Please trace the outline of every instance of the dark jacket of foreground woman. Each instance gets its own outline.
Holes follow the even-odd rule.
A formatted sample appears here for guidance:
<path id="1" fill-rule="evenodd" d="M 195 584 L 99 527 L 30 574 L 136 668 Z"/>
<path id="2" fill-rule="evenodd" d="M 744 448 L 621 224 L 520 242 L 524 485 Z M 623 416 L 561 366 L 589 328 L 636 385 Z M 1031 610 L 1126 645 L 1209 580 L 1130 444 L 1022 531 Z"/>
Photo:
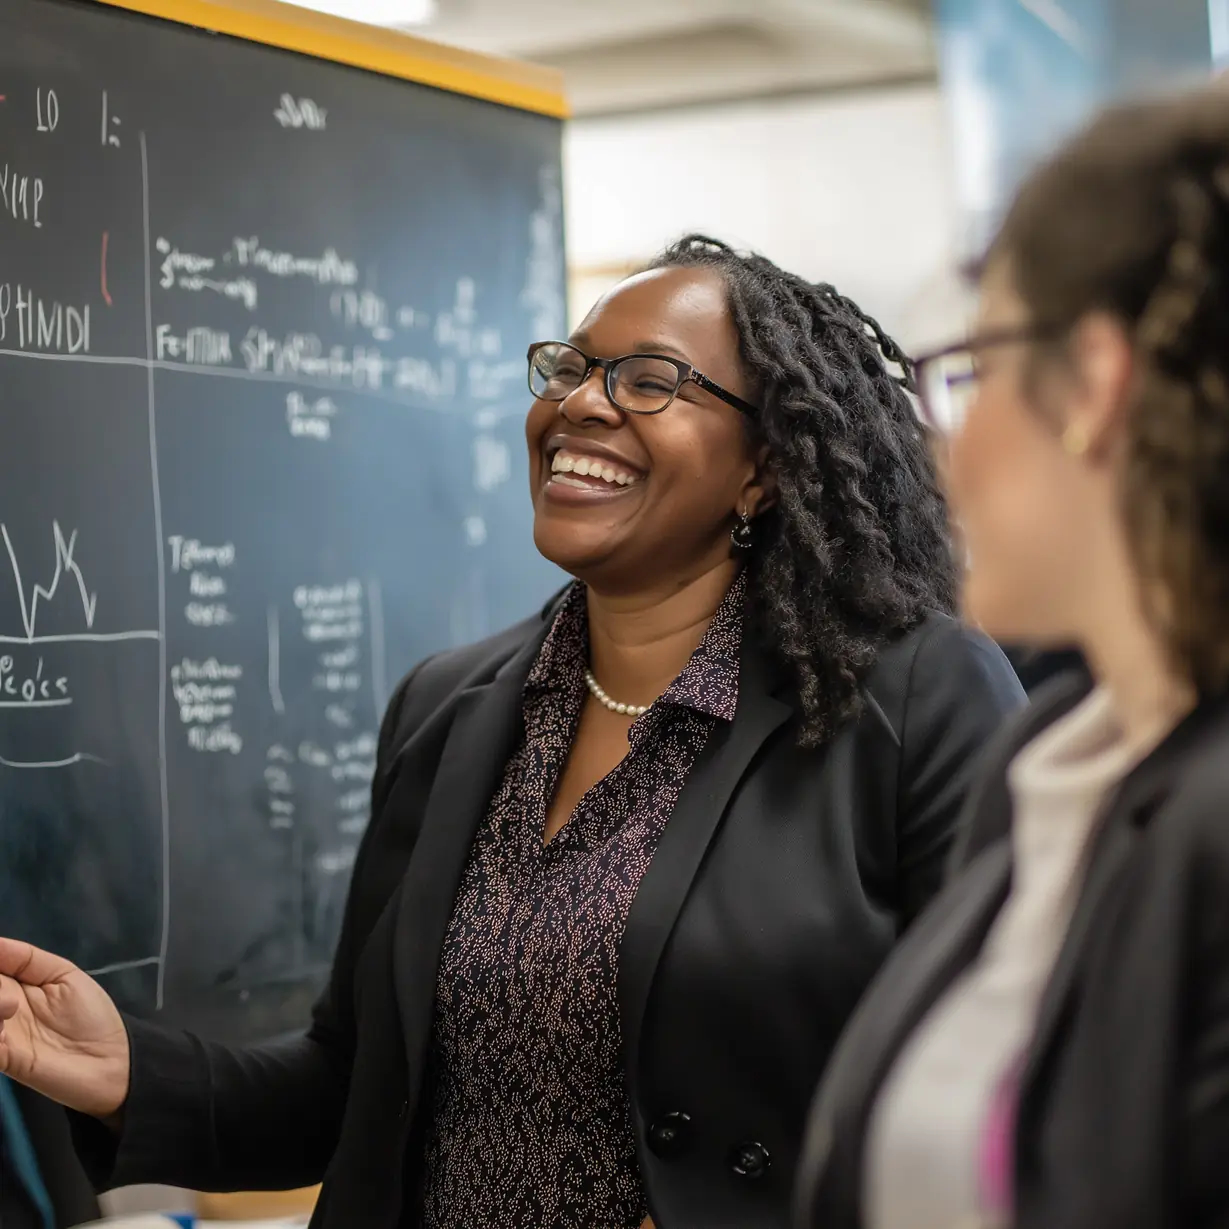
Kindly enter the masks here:
<path id="1" fill-rule="evenodd" d="M 1069 931 L 1045 992 L 1022 1079 L 1015 1142 L 1015 1229 L 1222 1229 L 1229 1224 L 1229 699 L 1203 704 L 1130 774 L 1104 808 Z M 1052 684 L 987 754 L 987 772 L 971 796 L 957 874 L 926 916 L 902 943 L 859 1008 L 834 1059 L 813 1113 L 801 1168 L 798 1222 L 810 1229 L 862 1229 L 861 1195 L 868 1124 L 879 1092 L 895 1059 L 923 1017 L 975 958 L 1009 891 L 1012 873 L 1007 767 L 1019 750 L 1088 694 L 1091 680 L 1079 674 Z"/>
<path id="2" fill-rule="evenodd" d="M 629 1096 L 645 1188 L 658 1229 L 779 1229 L 787 1224 L 798 1150 L 812 1093 L 845 1020 L 900 933 L 937 889 L 957 817 L 981 747 L 1023 695 L 997 647 L 935 614 L 885 649 L 866 682 L 866 709 L 819 751 L 797 747 L 798 711 L 789 674 L 744 638 L 736 719 L 713 735 L 685 785 L 632 907 L 620 952 L 619 993 Z M 490 640 L 430 659 L 400 684 L 382 726 L 370 826 L 359 855 L 332 976 L 305 1037 L 275 1046 L 228 1048 L 131 1020 L 132 1082 L 120 1145 L 97 1124 L 77 1122 L 83 1156 L 100 1185 L 158 1181 L 205 1190 L 296 1187 L 324 1180 L 315 1229 L 392 1229 L 419 1224 L 425 1066 L 441 945 L 470 846 L 520 734 L 523 684 L 550 625 L 552 608 Z"/>

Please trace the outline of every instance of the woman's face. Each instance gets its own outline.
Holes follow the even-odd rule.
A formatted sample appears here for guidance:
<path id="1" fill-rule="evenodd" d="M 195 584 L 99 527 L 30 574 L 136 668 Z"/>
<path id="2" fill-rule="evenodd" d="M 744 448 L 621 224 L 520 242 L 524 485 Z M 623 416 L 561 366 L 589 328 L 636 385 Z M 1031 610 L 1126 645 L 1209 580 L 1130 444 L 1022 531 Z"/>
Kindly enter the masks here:
<path id="1" fill-rule="evenodd" d="M 754 513 L 762 498 L 755 457 L 741 413 L 691 382 L 685 383 L 667 409 L 656 415 L 631 415 L 613 406 L 606 395 L 602 371 L 597 370 L 562 402 L 534 401 L 526 425 L 537 548 L 547 559 L 598 589 L 626 593 L 679 588 L 730 558 L 730 529 L 737 511 Z M 600 300 L 569 340 L 586 355 L 609 359 L 637 353 L 653 353 L 680 358 L 730 392 L 754 403 L 755 395 L 738 359 L 738 339 L 721 277 L 704 269 L 666 268 L 634 276 Z M 598 467 L 614 473 L 615 481 L 577 471 Z"/>
<path id="2" fill-rule="evenodd" d="M 978 387 L 961 428 L 950 440 L 945 466 L 950 502 L 968 557 L 963 606 L 966 617 L 996 639 L 1045 645 L 1071 643 L 1084 619 L 1082 607 L 1095 552 L 1094 527 L 1103 521 L 1102 494 L 1091 480 L 1085 458 L 1071 456 L 1062 445 L 1063 431 L 1078 397 L 1077 384 L 1057 370 L 1041 369 L 1029 380 L 1030 344 L 1024 341 L 977 349 Z M 1006 264 L 992 264 L 983 282 L 976 336 L 1028 328 L 1031 317 L 1013 288 Z"/>

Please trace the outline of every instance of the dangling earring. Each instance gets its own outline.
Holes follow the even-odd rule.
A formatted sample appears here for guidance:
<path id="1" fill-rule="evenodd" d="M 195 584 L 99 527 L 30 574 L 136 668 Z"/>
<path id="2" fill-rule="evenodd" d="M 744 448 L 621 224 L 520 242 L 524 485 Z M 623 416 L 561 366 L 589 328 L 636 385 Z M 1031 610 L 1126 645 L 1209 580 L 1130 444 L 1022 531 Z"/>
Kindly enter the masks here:
<path id="1" fill-rule="evenodd" d="M 737 522 L 731 531 L 731 539 L 736 550 L 746 551 L 751 549 L 753 544 L 753 534 L 751 521 L 743 511 L 737 514 Z"/>
<path id="2" fill-rule="evenodd" d="M 1067 426 L 1062 435 L 1061 442 L 1065 452 L 1074 459 L 1082 458 L 1087 452 L 1091 443 L 1089 429 L 1082 423 L 1074 422 Z"/>

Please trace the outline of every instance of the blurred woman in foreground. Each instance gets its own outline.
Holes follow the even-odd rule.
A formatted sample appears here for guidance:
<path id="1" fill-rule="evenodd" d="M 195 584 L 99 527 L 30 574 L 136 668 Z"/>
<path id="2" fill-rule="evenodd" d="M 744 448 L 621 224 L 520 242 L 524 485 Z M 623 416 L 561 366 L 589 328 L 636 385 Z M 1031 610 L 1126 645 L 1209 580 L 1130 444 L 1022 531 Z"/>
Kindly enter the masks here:
<path id="1" fill-rule="evenodd" d="M 1214 91 L 1110 111 L 1031 177 L 1016 201 L 982 268 L 980 322 L 968 342 L 920 362 L 930 414 L 951 430 L 948 483 L 972 559 L 966 613 L 997 639 L 1081 647 L 1094 679 L 1051 692 L 1021 718 L 988 761 L 955 878 L 892 958 L 845 1033 L 814 1111 L 801 1163 L 803 1222 L 828 1229 L 931 1229 L 1012 1225 L 1020 1229 L 1149 1229 L 1229 1224 L 1229 323 L 1229 98 Z"/>

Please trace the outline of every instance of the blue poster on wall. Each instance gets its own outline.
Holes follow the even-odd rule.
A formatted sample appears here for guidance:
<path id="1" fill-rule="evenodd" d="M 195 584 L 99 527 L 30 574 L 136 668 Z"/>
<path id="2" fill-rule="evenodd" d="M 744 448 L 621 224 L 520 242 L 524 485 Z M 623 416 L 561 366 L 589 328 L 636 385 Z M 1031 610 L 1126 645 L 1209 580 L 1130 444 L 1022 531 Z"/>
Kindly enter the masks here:
<path id="1" fill-rule="evenodd" d="M 1099 105 L 1130 92 L 1155 88 L 1193 74 L 1207 75 L 1212 59 L 1208 0 L 937 0 L 940 64 L 951 122 L 958 194 L 969 252 L 982 249 L 1012 191 L 1031 165 L 1079 126 Z M 1229 0 L 1210 0 L 1223 9 Z"/>
<path id="2" fill-rule="evenodd" d="M 1212 59 L 1215 70 L 1222 71 L 1229 69 L 1229 0 L 1208 0 Z"/>

